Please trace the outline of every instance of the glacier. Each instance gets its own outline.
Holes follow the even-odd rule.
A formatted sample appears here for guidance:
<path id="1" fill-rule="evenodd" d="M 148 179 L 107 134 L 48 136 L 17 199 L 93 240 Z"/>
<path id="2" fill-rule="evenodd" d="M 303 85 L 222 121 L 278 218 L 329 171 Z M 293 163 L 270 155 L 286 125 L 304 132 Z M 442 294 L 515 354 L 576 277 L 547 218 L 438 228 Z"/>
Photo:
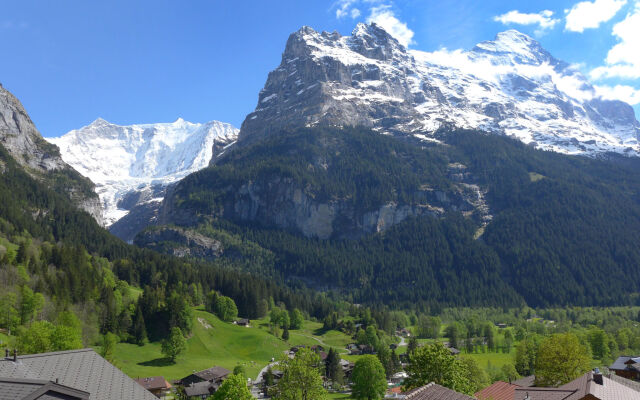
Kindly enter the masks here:
<path id="1" fill-rule="evenodd" d="M 102 204 L 104 223 L 108 227 L 128 214 L 132 206 L 127 204 L 127 198 L 136 193 L 145 195 L 135 197 L 147 202 L 162 202 L 164 195 L 164 188 L 190 174 L 208 166 L 213 157 L 221 154 L 236 141 L 238 129 L 227 123 L 212 121 L 205 123 L 194 123 L 179 119 L 171 123 L 138 124 L 123 126 L 114 124 L 99 118 L 89 125 L 69 132 L 57 138 L 46 139 L 59 147 L 63 160 L 94 183 Z"/>

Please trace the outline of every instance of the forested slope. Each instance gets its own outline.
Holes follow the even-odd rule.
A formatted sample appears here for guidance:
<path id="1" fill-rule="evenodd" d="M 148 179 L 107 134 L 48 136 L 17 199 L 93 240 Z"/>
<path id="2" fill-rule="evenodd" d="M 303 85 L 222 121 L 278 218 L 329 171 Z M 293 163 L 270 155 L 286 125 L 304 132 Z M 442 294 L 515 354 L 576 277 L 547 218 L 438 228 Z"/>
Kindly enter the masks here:
<path id="1" fill-rule="evenodd" d="M 259 258 L 249 268 L 280 276 L 289 282 L 324 289 L 334 288 L 355 302 L 375 302 L 400 305 L 516 305 L 526 301 L 531 306 L 628 304 L 636 302 L 640 273 L 640 247 L 634 244 L 640 232 L 640 174 L 636 160 L 615 157 L 599 160 L 540 151 L 508 138 L 469 131 L 442 132 L 437 136 L 442 144 L 407 142 L 359 129 L 324 129 L 289 131 L 239 148 L 214 166 L 185 178 L 165 204 L 165 223 L 175 223 L 215 238 L 235 250 L 242 241 L 256 251 L 273 252 L 274 258 Z M 309 234 L 305 224 L 289 223 L 287 218 L 297 222 L 300 215 L 325 205 L 336 208 L 329 237 Z M 136 242 L 150 247 L 171 249 L 172 243 L 149 242 L 142 233 Z M 363 222 L 372 211 L 376 213 L 376 231 L 367 231 Z M 390 204 L 395 206 L 392 219 L 383 219 L 381 211 Z M 310 199 L 299 214 L 295 196 Z M 397 213 L 403 204 L 422 212 Z M 468 192 L 478 189 L 475 200 Z M 225 255 L 237 258 L 238 250 Z M 228 237 L 236 237 L 232 246 Z"/>

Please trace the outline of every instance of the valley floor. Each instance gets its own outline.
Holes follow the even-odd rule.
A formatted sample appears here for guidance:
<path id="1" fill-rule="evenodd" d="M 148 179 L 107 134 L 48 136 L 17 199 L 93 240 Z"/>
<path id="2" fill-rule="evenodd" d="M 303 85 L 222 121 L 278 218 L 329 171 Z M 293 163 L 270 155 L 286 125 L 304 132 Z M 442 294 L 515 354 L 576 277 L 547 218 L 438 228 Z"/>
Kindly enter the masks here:
<path id="1" fill-rule="evenodd" d="M 223 322 L 208 312 L 199 309 L 194 312 L 194 326 L 192 335 L 188 338 L 186 351 L 172 364 L 161 353 L 160 342 L 148 343 L 142 346 L 120 342 L 116 347 L 114 364 L 133 378 L 163 375 L 169 381 L 182 378 L 192 372 L 220 365 L 230 370 L 239 365 L 243 365 L 249 378 L 255 379 L 261 369 L 267 365 L 273 358 L 277 360 L 283 356 L 284 351 L 296 345 L 313 345 L 318 344 L 342 349 L 353 340 L 348 336 L 338 331 L 321 332 L 322 324 L 305 320 L 302 330 L 290 331 L 290 339 L 286 343 L 269 332 L 267 319 L 251 321 L 251 327 L 247 328 Z"/>

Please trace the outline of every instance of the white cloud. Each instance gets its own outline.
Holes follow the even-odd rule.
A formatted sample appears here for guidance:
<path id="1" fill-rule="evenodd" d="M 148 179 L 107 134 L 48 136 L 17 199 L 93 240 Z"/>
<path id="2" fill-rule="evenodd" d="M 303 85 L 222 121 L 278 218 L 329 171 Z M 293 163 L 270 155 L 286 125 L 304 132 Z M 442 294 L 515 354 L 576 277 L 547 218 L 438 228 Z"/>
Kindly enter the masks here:
<path id="1" fill-rule="evenodd" d="M 636 67 L 632 65 L 621 64 L 621 65 L 602 66 L 595 68 L 589 73 L 591 78 L 595 80 L 599 80 L 609 78 L 640 79 L 640 68 Z"/>
<path id="2" fill-rule="evenodd" d="M 609 52 L 606 59 L 607 63 L 612 65 L 619 64 L 624 64 L 633 66 L 640 69 L 640 2 L 638 2 L 632 12 L 628 14 L 624 20 L 616 24 L 613 29 L 613 35 L 617 37 L 620 41 Z"/>
<path id="3" fill-rule="evenodd" d="M 351 18 L 354 19 L 358 18 L 361 14 L 360 10 L 357 8 L 353 8 L 351 11 Z"/>
<path id="4" fill-rule="evenodd" d="M 407 24 L 396 18 L 394 13 L 389 5 L 382 5 L 371 8 L 370 14 L 367 18 L 367 23 L 375 23 L 387 31 L 392 36 L 399 41 L 402 45 L 407 46 L 414 43 L 413 39 L 414 33 L 411 29 L 408 28 Z"/>
<path id="5" fill-rule="evenodd" d="M 356 18 L 360 15 L 359 10 L 356 9 L 350 10 L 351 6 L 358 0 L 339 0 L 333 5 L 338 8 L 336 8 L 336 18 L 340 19 L 350 15 L 354 18 Z M 357 11 L 355 17 L 354 15 L 354 11 Z"/>
<path id="6" fill-rule="evenodd" d="M 640 104 L 640 90 L 627 85 L 606 86 L 599 86 L 595 86 L 597 92 L 602 98 L 612 100 L 620 100 L 632 105 L 636 105 Z"/>
<path id="7" fill-rule="evenodd" d="M 592 70 L 590 74 L 593 79 L 617 78 L 628 79 L 636 79 L 640 78 L 640 2 L 637 2 L 633 10 L 621 21 L 614 25 L 612 34 L 618 39 L 618 43 L 613 46 L 609 51 L 605 60 L 606 65 L 598 67 Z"/>
<path id="8" fill-rule="evenodd" d="M 589 1 L 583 1 L 576 4 L 569 10 L 567 10 L 565 29 L 569 31 L 578 32 L 582 32 L 586 29 L 594 28 L 598 28 L 602 22 L 606 22 L 615 16 L 618 12 L 627 2 L 627 0 L 594 0 L 593 2 Z"/>
<path id="9" fill-rule="evenodd" d="M 540 26 L 536 32 L 539 35 L 548 29 L 552 29 L 561 20 L 553 18 L 553 12 L 549 10 L 544 10 L 538 13 L 522 13 L 517 10 L 513 10 L 501 15 L 499 15 L 494 17 L 494 21 L 503 23 L 504 24 L 535 25 Z"/>

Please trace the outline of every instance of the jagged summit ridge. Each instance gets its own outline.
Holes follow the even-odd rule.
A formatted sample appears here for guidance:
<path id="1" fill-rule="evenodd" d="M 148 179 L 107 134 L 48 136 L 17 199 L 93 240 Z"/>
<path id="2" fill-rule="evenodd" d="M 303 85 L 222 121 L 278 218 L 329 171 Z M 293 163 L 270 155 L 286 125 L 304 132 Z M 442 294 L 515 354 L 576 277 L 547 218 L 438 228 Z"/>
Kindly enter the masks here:
<path id="1" fill-rule="evenodd" d="M 585 77 L 565 62 L 556 59 L 535 40 L 516 30 L 501 32 L 493 40 L 480 43 L 468 51 L 448 51 L 424 52 L 407 49 L 379 26 L 358 24 L 350 36 L 342 36 L 338 33 L 318 32 L 309 27 L 303 27 L 289 37 L 279 66 L 269 74 L 256 108 L 243 122 L 239 141 L 252 141 L 279 129 L 318 125 L 335 126 L 363 125 L 387 134 L 416 136 L 424 140 L 433 140 L 432 133 L 444 126 L 479 129 L 512 136 L 537 147 L 565 153 L 594 155 L 611 151 L 629 155 L 638 155 L 640 126 L 631 107 L 626 103 L 601 99 Z"/>
<path id="2" fill-rule="evenodd" d="M 73 130 L 58 138 L 48 139 L 53 143 L 59 146 L 63 159 L 95 183 L 105 211 L 105 224 L 109 226 L 127 214 L 133 205 L 124 205 L 134 192 L 138 194 L 136 198 L 149 202 L 160 202 L 164 196 L 165 187 L 189 174 L 207 166 L 214 156 L 221 154 L 230 145 L 235 142 L 238 130 L 229 124 L 216 121 L 204 123 L 192 123 L 179 118 L 173 123 L 139 124 L 123 126 L 98 118 L 90 124 L 77 130 Z"/>

